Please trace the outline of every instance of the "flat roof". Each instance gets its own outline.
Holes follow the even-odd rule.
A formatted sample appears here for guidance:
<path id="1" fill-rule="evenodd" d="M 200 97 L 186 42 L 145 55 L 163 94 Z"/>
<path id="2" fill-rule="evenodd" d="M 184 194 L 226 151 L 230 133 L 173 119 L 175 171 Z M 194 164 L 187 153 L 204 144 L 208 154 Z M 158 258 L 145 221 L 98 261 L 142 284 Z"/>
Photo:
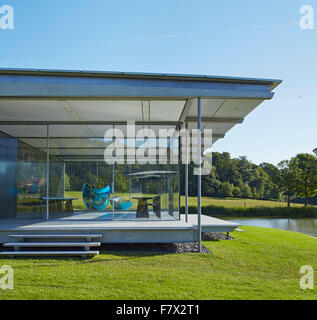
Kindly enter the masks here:
<path id="1" fill-rule="evenodd" d="M 204 75 L 97 71 L 79 70 L 19 69 L 0 68 L 0 132 L 19 139 L 45 152 L 46 146 L 47 125 L 49 125 L 50 143 L 51 154 L 67 159 L 83 158 L 98 159 L 103 157 L 105 146 L 103 139 L 105 131 L 114 127 L 122 130 L 127 137 L 126 122 L 135 122 L 136 131 L 145 128 L 152 129 L 157 137 L 160 129 L 179 129 L 186 124 L 193 134 L 197 126 L 197 106 L 199 97 L 201 102 L 202 129 L 212 129 L 213 143 L 222 137 L 236 125 L 242 123 L 245 117 L 263 102 L 271 99 L 275 95 L 272 91 L 280 84 L 282 80 Z M 204 151 L 212 145 L 202 145 Z"/>
<path id="2" fill-rule="evenodd" d="M 246 83 L 270 84 L 271 90 L 274 90 L 283 80 L 275 79 L 256 78 L 248 77 L 220 76 L 214 75 L 191 74 L 157 73 L 132 72 L 110 71 L 81 70 L 46 69 L 20 68 L 0 68 L 0 74 L 34 75 L 69 76 L 103 77 L 116 78 L 130 78 L 149 79 L 172 80 L 209 81 L 233 82 Z"/>

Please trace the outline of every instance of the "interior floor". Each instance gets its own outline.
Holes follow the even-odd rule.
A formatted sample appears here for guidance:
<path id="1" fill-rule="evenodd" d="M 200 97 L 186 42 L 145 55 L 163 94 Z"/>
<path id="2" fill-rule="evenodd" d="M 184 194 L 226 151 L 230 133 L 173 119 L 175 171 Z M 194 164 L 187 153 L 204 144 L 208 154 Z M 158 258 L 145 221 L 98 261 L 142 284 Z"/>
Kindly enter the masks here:
<path id="1" fill-rule="evenodd" d="M 112 211 L 95 211 L 83 210 L 79 210 L 74 212 L 74 214 L 62 218 L 60 219 L 67 220 L 110 220 L 108 221 L 115 220 L 165 220 L 169 221 L 178 220 L 179 212 L 173 212 L 173 216 L 167 211 L 161 211 L 161 218 L 158 218 L 156 214 L 152 211 L 149 211 L 149 218 L 138 218 L 136 212 L 132 210 L 130 211 L 115 211 L 113 214 Z"/>

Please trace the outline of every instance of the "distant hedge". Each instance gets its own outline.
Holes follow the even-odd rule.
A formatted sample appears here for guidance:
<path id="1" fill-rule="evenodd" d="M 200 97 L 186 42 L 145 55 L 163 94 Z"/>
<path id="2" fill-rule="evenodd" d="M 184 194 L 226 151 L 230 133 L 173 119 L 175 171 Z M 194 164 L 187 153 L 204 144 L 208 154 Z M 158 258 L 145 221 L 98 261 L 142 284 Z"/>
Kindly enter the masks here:
<path id="1" fill-rule="evenodd" d="M 226 216 L 249 217 L 274 217 L 297 218 L 317 218 L 317 208 L 313 207 L 290 207 L 292 208 L 284 207 L 266 207 L 236 208 L 227 208 L 219 206 L 210 205 L 208 206 L 203 206 L 201 209 L 202 214 L 212 216 Z M 197 214 L 197 206 L 189 206 L 188 208 L 189 214 Z M 185 214 L 185 207 L 181 207 L 180 213 Z"/>

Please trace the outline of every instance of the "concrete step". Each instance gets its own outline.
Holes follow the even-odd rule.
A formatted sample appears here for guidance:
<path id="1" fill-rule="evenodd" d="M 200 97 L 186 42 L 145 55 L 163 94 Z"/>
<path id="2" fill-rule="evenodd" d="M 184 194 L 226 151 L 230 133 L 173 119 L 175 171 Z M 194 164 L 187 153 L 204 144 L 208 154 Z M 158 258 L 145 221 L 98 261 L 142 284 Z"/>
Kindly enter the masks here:
<path id="1" fill-rule="evenodd" d="M 13 242 L 11 243 L 6 243 L 2 245 L 5 247 L 98 247 L 102 244 L 99 242 Z"/>
<path id="2" fill-rule="evenodd" d="M 66 239 L 71 239 L 75 238 L 80 239 L 99 239 L 103 236 L 100 234 L 60 234 L 56 233 L 58 234 L 16 234 L 8 235 L 12 238 L 29 239 L 41 238 L 40 239 Z"/>
<path id="3" fill-rule="evenodd" d="M 100 251 L 3 251 L 5 252 L 0 252 L 0 256 L 51 256 L 84 256 L 82 257 L 89 256 L 98 255 Z"/>

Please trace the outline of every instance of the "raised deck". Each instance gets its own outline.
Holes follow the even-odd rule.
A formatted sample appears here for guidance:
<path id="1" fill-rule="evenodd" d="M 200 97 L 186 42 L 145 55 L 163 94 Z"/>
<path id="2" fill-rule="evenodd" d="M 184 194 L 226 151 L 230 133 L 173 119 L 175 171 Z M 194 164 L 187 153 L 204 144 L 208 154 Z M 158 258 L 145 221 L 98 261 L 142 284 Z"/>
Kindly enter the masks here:
<path id="1" fill-rule="evenodd" d="M 62 219 L 45 221 L 35 221 L 25 222 L 10 220 L 0 220 L 0 243 L 10 242 L 10 234 L 18 235 L 20 233 L 24 235 L 33 233 L 40 234 L 52 234 L 50 233 L 81 235 L 81 238 L 89 238 L 89 234 L 99 233 L 101 237 L 97 242 L 106 243 L 157 243 L 180 242 L 188 242 L 197 241 L 197 215 L 188 215 L 188 222 L 185 222 L 185 216 L 181 214 L 181 220 L 161 221 L 131 220 L 127 221 L 73 220 Z M 240 226 L 240 224 L 230 222 L 202 215 L 202 232 L 231 232 Z"/>

